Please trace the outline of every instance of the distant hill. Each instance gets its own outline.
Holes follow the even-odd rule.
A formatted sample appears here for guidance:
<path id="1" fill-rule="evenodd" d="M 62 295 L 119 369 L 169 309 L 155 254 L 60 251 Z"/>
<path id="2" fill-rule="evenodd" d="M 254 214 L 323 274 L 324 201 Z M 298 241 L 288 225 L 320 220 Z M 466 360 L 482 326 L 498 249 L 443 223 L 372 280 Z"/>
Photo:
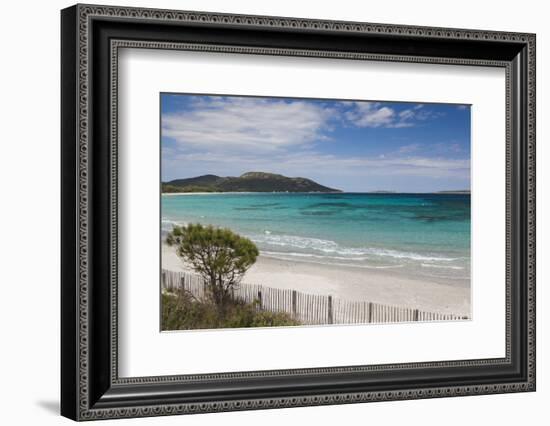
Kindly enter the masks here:
<path id="1" fill-rule="evenodd" d="M 196 177 L 184 179 L 178 179 L 168 182 L 168 184 L 176 186 L 203 185 L 211 185 L 216 183 L 220 178 L 219 176 L 208 174 L 209 175 L 204 175 Z"/>
<path id="2" fill-rule="evenodd" d="M 320 192 L 324 193 L 333 192 L 342 192 L 342 191 L 321 185 L 309 179 L 300 177 L 291 178 L 282 175 L 262 172 L 248 172 L 238 177 L 221 177 L 214 175 L 206 175 L 184 179 L 178 179 L 162 183 L 162 193 L 189 192 Z"/>

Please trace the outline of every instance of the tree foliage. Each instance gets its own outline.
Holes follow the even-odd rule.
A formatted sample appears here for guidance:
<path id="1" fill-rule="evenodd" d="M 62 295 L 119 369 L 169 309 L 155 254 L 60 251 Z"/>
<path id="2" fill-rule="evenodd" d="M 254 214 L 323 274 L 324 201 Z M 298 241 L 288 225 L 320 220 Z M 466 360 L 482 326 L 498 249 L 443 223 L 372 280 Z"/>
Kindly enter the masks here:
<path id="1" fill-rule="evenodd" d="M 204 280 L 207 286 L 207 292 L 223 317 L 228 303 L 232 297 L 233 290 L 238 286 L 245 273 L 255 262 L 259 252 L 255 244 L 250 240 L 232 232 L 231 230 L 198 224 L 191 224 L 181 227 L 176 225 L 166 238 L 167 244 L 176 247 L 177 254 L 197 272 Z"/>

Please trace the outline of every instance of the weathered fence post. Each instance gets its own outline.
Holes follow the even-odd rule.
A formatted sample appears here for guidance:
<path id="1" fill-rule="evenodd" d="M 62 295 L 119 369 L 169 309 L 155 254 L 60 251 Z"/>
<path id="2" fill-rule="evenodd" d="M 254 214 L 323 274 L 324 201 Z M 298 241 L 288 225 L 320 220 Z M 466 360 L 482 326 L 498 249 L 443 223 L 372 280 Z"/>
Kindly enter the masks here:
<path id="1" fill-rule="evenodd" d="M 419 310 L 417 309 L 415 309 L 413 313 L 413 321 L 419 321 Z"/>
<path id="2" fill-rule="evenodd" d="M 371 323 L 373 322 L 373 303 L 371 302 L 370 301 L 368 305 L 369 307 L 369 315 L 368 322 Z"/>
<path id="3" fill-rule="evenodd" d="M 328 297 L 328 324 L 333 324 L 333 308 L 332 297 L 330 294 Z"/>
<path id="4" fill-rule="evenodd" d="M 295 320 L 297 316 L 297 292 L 298 291 L 294 290 L 292 292 L 292 316 Z"/>
<path id="5" fill-rule="evenodd" d="M 166 290 L 167 289 L 166 278 L 166 273 L 164 270 L 162 273 L 162 288 Z"/>
<path id="6" fill-rule="evenodd" d="M 261 290 L 258 290 L 258 300 L 260 311 L 262 308 L 262 294 Z"/>
<path id="7" fill-rule="evenodd" d="M 181 280 L 181 289 L 184 293 L 186 289 L 185 286 L 185 276 L 186 275 L 182 274 L 181 278 L 180 282 Z"/>

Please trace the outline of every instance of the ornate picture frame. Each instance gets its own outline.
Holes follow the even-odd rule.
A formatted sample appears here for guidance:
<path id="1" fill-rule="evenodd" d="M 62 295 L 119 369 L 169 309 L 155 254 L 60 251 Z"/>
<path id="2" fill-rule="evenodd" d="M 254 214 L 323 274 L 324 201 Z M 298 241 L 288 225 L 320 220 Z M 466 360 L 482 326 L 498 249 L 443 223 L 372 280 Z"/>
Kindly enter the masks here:
<path id="1" fill-rule="evenodd" d="M 61 414 L 75 420 L 135 417 L 394 400 L 535 391 L 535 34 L 517 33 L 224 14 L 88 5 L 77 5 L 61 11 L 62 98 L 62 180 L 61 385 Z M 394 364 L 328 366 L 316 368 L 142 377 L 119 377 L 117 294 L 118 224 L 117 126 L 118 54 L 120 48 L 203 51 L 262 55 L 497 67 L 506 71 L 506 206 L 506 306 L 506 357 Z"/>

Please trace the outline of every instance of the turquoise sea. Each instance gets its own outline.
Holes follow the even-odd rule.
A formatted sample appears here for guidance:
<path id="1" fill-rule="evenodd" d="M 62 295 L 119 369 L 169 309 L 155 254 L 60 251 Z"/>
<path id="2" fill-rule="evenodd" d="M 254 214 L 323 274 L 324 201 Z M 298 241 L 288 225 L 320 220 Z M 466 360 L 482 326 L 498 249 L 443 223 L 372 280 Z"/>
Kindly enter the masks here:
<path id="1" fill-rule="evenodd" d="M 399 270 L 414 277 L 438 278 L 461 285 L 470 281 L 470 194 L 435 194 L 293 193 L 233 193 L 220 194 L 163 195 L 161 204 L 163 236 L 175 224 L 200 223 L 226 227 L 253 240 L 258 246 L 262 255 L 294 261 L 354 266 L 358 268 Z"/>

